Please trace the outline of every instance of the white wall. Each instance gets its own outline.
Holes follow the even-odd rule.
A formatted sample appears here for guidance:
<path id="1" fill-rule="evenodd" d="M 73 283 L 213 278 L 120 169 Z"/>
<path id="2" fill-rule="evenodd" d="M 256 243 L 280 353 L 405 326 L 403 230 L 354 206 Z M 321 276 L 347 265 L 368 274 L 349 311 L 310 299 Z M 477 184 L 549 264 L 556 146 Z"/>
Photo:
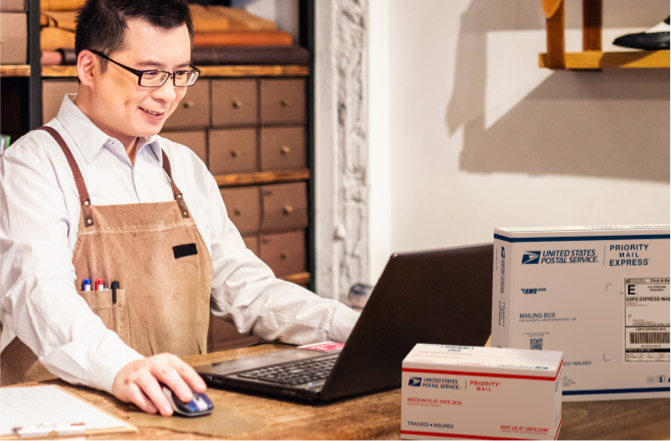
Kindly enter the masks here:
<path id="1" fill-rule="evenodd" d="M 371 151 L 379 149 L 385 135 L 373 136 L 377 127 L 389 126 L 389 165 L 372 163 L 369 174 L 383 179 L 369 183 L 375 189 L 376 182 L 389 183 L 391 208 L 371 203 L 371 219 L 391 223 L 390 246 L 371 250 L 371 262 L 386 261 L 390 251 L 416 250 L 491 241 L 495 226 L 516 226 L 669 223 L 669 69 L 610 70 L 599 72 L 552 71 L 538 68 L 538 53 L 545 51 L 545 20 L 538 0 L 417 0 L 410 2 L 396 0 L 385 3 L 370 1 L 371 23 L 377 14 L 388 14 L 388 33 L 371 30 L 370 50 L 388 44 L 388 57 L 371 55 L 371 74 L 370 81 L 373 85 L 379 73 L 388 70 L 388 98 L 371 90 Z M 663 20 L 669 13 L 669 0 L 604 0 L 604 50 L 616 50 L 609 42 L 623 33 L 643 30 Z M 567 0 L 567 51 L 581 51 L 581 1 Z"/>
<path id="2" fill-rule="evenodd" d="M 377 281 L 392 251 L 391 190 L 391 159 L 390 142 L 391 138 L 390 103 L 392 92 L 390 88 L 390 27 L 389 12 L 391 4 L 388 0 L 369 0 L 368 29 L 369 78 L 368 83 L 369 96 L 368 117 L 368 171 L 367 176 L 368 198 L 368 226 L 369 238 L 368 242 L 369 252 L 368 280 L 361 281 L 373 284 Z"/>

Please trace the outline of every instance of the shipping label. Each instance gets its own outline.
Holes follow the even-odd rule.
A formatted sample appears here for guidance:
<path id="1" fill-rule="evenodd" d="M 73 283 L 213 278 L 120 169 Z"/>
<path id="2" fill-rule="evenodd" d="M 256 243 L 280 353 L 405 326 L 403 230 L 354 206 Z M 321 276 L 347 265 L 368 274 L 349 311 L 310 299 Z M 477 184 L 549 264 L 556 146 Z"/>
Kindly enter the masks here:
<path id="1" fill-rule="evenodd" d="M 669 288 L 670 280 L 668 276 L 659 278 L 633 278 L 625 279 L 624 284 L 625 310 L 624 331 L 625 362 L 669 362 L 670 346 L 669 340 L 670 330 Z"/>

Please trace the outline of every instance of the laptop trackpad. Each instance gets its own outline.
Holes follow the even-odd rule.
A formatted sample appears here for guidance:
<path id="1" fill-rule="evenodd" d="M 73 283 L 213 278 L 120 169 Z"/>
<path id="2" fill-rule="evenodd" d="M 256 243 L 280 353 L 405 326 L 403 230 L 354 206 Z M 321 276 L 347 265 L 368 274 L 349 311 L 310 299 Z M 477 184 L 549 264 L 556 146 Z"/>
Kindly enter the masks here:
<path id="1" fill-rule="evenodd" d="M 213 373 L 221 375 L 247 370 L 280 363 L 303 359 L 312 358 L 325 355 L 326 353 L 307 350 L 297 349 L 288 349 L 271 354 L 255 357 L 224 361 L 210 365 L 199 366 L 194 369 L 201 373 Z"/>

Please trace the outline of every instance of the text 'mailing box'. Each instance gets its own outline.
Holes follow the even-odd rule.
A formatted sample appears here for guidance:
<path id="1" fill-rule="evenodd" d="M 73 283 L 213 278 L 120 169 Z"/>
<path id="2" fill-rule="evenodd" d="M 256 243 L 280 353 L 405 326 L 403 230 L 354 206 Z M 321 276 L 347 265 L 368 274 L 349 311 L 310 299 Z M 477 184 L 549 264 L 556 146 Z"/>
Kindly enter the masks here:
<path id="1" fill-rule="evenodd" d="M 645 225 L 639 226 L 560 227 L 536 228 L 501 228 L 495 230 L 492 320 L 492 346 L 516 348 L 560 350 L 564 352 L 563 387 L 563 401 L 575 401 L 669 397 L 669 225 Z"/>
<path id="2" fill-rule="evenodd" d="M 556 439 L 561 425 L 561 383 L 562 353 L 555 351 L 534 351 L 528 350 L 424 344 L 417 344 L 404 360 L 402 370 L 402 396 L 401 437 L 405 439 L 449 438 L 488 439 Z"/>

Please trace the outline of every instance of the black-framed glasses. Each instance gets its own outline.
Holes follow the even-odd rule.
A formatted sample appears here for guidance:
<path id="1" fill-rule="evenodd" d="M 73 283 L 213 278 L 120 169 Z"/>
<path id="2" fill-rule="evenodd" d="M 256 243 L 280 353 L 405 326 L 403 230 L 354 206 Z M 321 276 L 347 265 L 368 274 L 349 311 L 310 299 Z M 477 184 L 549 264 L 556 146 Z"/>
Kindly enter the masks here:
<path id="1" fill-rule="evenodd" d="M 200 74 L 200 70 L 193 65 L 189 65 L 191 69 L 171 72 L 160 70 L 138 70 L 124 65 L 110 58 L 98 50 L 88 49 L 93 53 L 138 76 L 138 85 L 145 87 L 161 87 L 167 80 L 172 75 L 174 87 L 188 87 L 194 85 Z"/>

